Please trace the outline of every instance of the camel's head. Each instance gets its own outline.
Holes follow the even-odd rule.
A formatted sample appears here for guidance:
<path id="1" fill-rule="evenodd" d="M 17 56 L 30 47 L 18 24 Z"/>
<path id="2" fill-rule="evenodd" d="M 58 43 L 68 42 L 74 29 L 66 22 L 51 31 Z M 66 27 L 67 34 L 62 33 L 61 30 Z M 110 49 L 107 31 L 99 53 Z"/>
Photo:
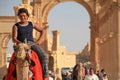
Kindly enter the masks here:
<path id="1" fill-rule="evenodd" d="M 15 55 L 17 59 L 21 59 L 24 60 L 28 54 L 30 49 L 30 46 L 24 43 L 20 43 L 20 44 L 14 46 Z"/>

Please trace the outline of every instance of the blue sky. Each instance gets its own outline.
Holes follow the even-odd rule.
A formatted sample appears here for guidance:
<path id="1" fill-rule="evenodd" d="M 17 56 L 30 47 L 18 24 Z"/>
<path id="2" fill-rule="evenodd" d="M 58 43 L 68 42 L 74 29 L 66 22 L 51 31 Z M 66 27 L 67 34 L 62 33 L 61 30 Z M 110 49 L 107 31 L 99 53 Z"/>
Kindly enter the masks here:
<path id="1" fill-rule="evenodd" d="M 60 32 L 60 42 L 61 46 L 66 46 L 67 50 L 70 51 L 81 51 L 89 41 L 90 39 L 90 32 L 89 28 L 90 24 L 89 25 L 90 19 L 89 15 L 87 11 L 82 5 L 75 2 L 63 2 L 65 3 L 60 3 L 53 7 L 50 12 L 48 17 L 49 31 L 50 36 L 53 33 L 50 31 L 55 30 L 61 31 Z M 20 4 L 22 0 L 1 0 L 0 3 L 0 16 L 13 16 L 14 14 L 13 6 L 16 6 Z M 10 44 L 11 46 L 11 42 L 9 42 L 8 46 L 8 48 Z M 7 51 L 11 52 L 11 49 L 7 48 L 10 49 Z"/>

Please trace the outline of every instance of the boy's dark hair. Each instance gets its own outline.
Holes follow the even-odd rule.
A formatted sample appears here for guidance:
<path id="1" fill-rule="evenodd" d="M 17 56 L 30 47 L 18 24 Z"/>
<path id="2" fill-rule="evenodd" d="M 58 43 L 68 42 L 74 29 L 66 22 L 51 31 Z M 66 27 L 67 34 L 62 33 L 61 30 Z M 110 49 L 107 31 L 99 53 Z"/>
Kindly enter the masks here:
<path id="1" fill-rule="evenodd" d="M 25 8 L 20 8 L 18 11 L 17 17 L 18 15 L 19 17 L 20 13 L 24 13 L 23 12 L 27 14 L 28 17 L 29 15 L 28 10 Z"/>

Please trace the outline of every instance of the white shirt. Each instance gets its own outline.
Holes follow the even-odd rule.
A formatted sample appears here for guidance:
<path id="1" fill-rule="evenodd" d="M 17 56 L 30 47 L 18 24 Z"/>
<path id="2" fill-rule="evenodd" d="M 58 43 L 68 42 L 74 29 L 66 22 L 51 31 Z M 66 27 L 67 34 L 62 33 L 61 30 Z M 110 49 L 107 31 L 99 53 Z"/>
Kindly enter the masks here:
<path id="1" fill-rule="evenodd" d="M 49 77 L 49 80 L 53 80 L 53 78 L 51 77 Z"/>
<path id="2" fill-rule="evenodd" d="M 97 75 L 93 74 L 94 75 L 86 75 L 84 80 L 99 80 L 99 79 Z"/>

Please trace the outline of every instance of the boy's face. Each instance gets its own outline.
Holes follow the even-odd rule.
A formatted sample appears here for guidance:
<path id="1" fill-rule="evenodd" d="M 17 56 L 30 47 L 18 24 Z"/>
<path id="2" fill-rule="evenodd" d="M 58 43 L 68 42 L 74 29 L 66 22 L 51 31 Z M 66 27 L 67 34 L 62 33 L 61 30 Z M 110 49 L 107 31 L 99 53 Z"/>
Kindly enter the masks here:
<path id="1" fill-rule="evenodd" d="M 28 15 L 27 14 L 23 12 L 24 13 L 20 13 L 19 16 L 18 16 L 21 22 L 26 22 L 28 19 Z"/>

